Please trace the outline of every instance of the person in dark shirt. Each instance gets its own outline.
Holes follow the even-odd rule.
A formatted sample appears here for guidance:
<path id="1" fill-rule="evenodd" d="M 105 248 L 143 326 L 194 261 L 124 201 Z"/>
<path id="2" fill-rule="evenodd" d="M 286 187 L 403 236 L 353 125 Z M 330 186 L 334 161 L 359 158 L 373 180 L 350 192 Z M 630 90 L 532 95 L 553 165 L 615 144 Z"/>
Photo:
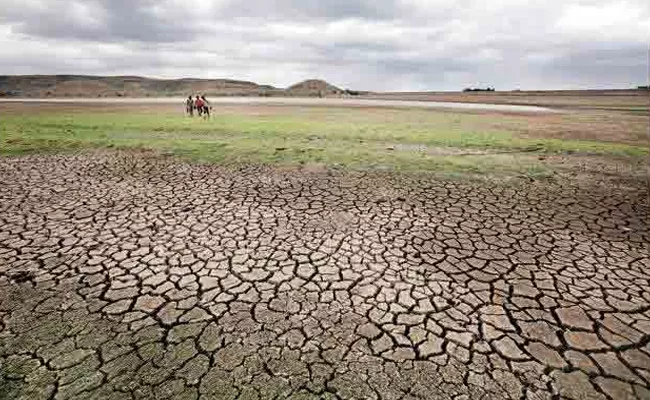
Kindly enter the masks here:
<path id="1" fill-rule="evenodd" d="M 206 117 L 204 118 L 209 118 L 210 116 L 210 109 L 211 107 L 209 102 L 203 94 L 201 97 L 201 99 L 203 102 L 203 115 Z"/>

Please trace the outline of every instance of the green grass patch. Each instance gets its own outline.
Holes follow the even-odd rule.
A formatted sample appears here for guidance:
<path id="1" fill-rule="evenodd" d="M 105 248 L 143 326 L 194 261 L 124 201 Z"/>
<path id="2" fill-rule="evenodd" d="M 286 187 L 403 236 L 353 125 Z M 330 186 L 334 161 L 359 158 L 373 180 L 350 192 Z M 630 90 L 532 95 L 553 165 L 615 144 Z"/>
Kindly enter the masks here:
<path id="1" fill-rule="evenodd" d="M 631 145 L 592 141 L 523 138 L 505 129 L 486 128 L 486 121 L 507 117 L 415 110 L 312 109 L 294 111 L 278 108 L 279 112 L 259 115 L 230 112 L 216 115 L 209 121 L 177 115 L 129 112 L 89 113 L 84 111 L 61 114 L 4 115 L 0 127 L 0 153 L 5 155 L 76 150 L 86 148 L 143 148 L 168 152 L 200 162 L 239 163 L 299 164 L 318 163 L 353 168 L 386 168 L 395 170 L 437 170 L 463 172 L 478 172 L 502 170 L 533 171 L 542 167 L 521 157 L 489 153 L 518 152 L 537 154 L 564 152 L 611 155 L 644 156 L 648 149 Z M 446 148 L 484 150 L 489 154 L 469 156 L 438 155 L 427 152 L 427 148 Z M 395 149 L 401 145 L 417 145 L 425 150 L 419 151 Z"/>

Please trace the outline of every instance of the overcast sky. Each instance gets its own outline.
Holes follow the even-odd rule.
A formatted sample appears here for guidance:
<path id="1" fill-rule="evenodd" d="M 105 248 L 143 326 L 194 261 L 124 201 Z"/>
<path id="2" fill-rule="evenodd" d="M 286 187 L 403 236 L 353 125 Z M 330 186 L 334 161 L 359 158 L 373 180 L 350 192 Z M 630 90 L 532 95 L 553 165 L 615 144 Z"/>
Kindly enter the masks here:
<path id="1" fill-rule="evenodd" d="M 283 87 L 308 78 L 321 78 L 344 88 L 379 90 L 456 90 L 471 86 L 493 86 L 499 89 L 625 88 L 645 84 L 647 80 L 648 45 L 650 38 L 650 1 L 646 0 L 549 0 L 543 1 L 503 0 L 13 0 L 0 0 L 0 74 L 60 74 L 137 75 L 166 78 L 190 77 L 242 79 Z"/>

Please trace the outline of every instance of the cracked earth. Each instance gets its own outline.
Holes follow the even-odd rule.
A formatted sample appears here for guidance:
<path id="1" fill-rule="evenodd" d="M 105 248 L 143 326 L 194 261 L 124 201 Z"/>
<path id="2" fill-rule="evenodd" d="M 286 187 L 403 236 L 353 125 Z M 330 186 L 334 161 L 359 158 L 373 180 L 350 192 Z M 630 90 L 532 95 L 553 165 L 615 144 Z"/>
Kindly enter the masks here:
<path id="1" fill-rule="evenodd" d="M 541 181 L 517 185 L 439 179 L 415 175 L 286 170 L 248 167 L 237 170 L 213 166 L 184 164 L 147 154 L 98 152 L 84 155 L 19 157 L 0 159 L 0 399 L 169 399 L 344 398 L 375 399 L 650 399 L 650 273 L 648 213 L 644 187 L 580 187 Z"/>

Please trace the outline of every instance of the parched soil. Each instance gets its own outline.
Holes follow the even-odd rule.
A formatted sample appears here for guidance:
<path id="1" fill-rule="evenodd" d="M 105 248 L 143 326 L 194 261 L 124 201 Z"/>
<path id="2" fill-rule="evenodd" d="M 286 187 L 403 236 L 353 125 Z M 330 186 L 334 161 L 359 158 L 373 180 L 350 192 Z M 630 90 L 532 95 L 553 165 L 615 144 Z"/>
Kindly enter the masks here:
<path id="1" fill-rule="evenodd" d="M 432 176 L 191 165 L 144 153 L 97 152 L 82 155 L 36 156 L 0 159 L 0 399 L 232 399 L 236 398 L 483 399 L 650 399 L 650 269 L 647 188 L 543 182 L 521 184 L 442 180 Z"/>
<path id="2" fill-rule="evenodd" d="M 632 90 L 582 90 L 516 91 L 474 92 L 434 92 L 376 93 L 370 94 L 364 97 L 377 98 L 430 101 L 444 101 L 476 103 L 536 105 L 556 108 L 575 109 L 602 109 L 615 110 L 636 109 L 640 108 L 645 109 L 644 115 L 648 116 L 648 106 L 650 102 L 650 93 L 646 90 Z"/>

